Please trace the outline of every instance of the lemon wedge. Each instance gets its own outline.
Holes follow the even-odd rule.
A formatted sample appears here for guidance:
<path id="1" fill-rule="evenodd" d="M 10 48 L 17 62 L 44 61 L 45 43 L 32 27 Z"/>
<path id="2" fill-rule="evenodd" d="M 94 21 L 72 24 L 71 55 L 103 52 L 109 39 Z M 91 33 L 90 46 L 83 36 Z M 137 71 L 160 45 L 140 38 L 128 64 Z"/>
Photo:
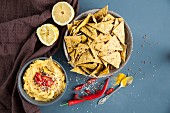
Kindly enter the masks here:
<path id="1" fill-rule="evenodd" d="M 57 41 L 59 35 L 59 31 L 57 27 L 51 24 L 45 24 L 41 26 L 36 30 L 36 32 L 38 37 L 41 42 L 42 43 L 47 46 L 51 46 L 55 41 Z"/>
<path id="2" fill-rule="evenodd" d="M 71 22 L 74 17 L 75 13 L 73 7 L 69 4 L 66 2 L 60 2 L 56 3 L 53 7 L 52 12 L 52 17 L 55 23 L 61 26 L 67 25 L 70 21 Z"/>

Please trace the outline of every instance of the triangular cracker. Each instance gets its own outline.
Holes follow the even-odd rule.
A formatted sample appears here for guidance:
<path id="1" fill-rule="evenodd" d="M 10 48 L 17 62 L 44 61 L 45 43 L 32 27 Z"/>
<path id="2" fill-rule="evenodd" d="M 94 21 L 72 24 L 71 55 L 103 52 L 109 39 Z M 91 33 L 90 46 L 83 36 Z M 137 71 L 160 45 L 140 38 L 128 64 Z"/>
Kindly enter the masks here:
<path id="1" fill-rule="evenodd" d="M 93 39 L 95 39 L 97 37 L 97 33 L 96 29 L 92 28 L 89 27 L 89 26 L 85 26 L 81 28 L 80 31 L 87 35 L 89 37 Z M 87 29 L 87 27 L 88 27 L 88 28 Z"/>
<path id="2" fill-rule="evenodd" d="M 79 43 L 77 47 L 75 49 L 76 53 L 75 51 L 75 59 L 78 55 L 79 56 L 88 50 L 89 48 L 87 44 Z"/>
<path id="3" fill-rule="evenodd" d="M 73 33 L 73 35 L 74 35 L 79 32 L 80 29 L 88 23 L 90 18 L 92 14 L 89 13 L 88 15 L 81 23 L 76 29 Z"/>
<path id="4" fill-rule="evenodd" d="M 119 41 L 115 35 L 112 37 L 111 38 L 106 44 L 108 50 L 109 49 L 108 51 L 111 51 L 114 50 L 112 51 L 117 50 L 122 51 L 123 49 Z"/>
<path id="5" fill-rule="evenodd" d="M 101 59 L 101 60 L 106 68 L 107 66 L 108 68 L 108 64 L 105 60 Z"/>
<path id="6" fill-rule="evenodd" d="M 87 40 L 87 37 L 85 35 L 81 35 L 82 44 L 83 42 L 84 44 Z"/>
<path id="7" fill-rule="evenodd" d="M 101 22 L 96 24 L 94 23 L 90 23 L 86 24 L 96 29 L 104 34 L 109 34 L 110 30 L 113 28 L 113 24 L 111 24 L 108 22 Z"/>
<path id="8" fill-rule="evenodd" d="M 97 67 L 97 63 L 93 62 L 95 63 L 89 64 L 91 63 L 85 64 L 80 64 L 77 66 L 87 67 L 85 68 L 94 69 Z"/>
<path id="9" fill-rule="evenodd" d="M 104 69 L 103 68 L 103 65 L 101 64 L 97 65 L 99 66 L 89 75 L 97 76 L 99 74 L 100 70 Z"/>
<path id="10" fill-rule="evenodd" d="M 125 45 L 125 36 L 124 25 L 124 21 L 122 21 L 114 30 L 113 28 L 113 32 L 118 38 L 123 45 Z"/>
<path id="11" fill-rule="evenodd" d="M 99 19 L 102 18 L 106 16 L 108 12 L 108 5 L 107 5 L 101 9 L 95 13 L 94 12 L 94 16 L 97 20 L 101 20 Z"/>
<path id="12" fill-rule="evenodd" d="M 79 57 L 78 61 L 75 62 L 75 65 L 84 64 L 85 63 L 94 62 L 95 60 L 90 52 L 91 51 L 87 51 L 85 52 Z"/>
<path id="13" fill-rule="evenodd" d="M 92 34 L 93 35 L 89 36 L 90 38 L 95 39 L 97 38 L 97 30 L 94 28 L 90 26 L 86 25 L 87 29 L 89 29 Z"/>
<path id="14" fill-rule="evenodd" d="M 69 54 L 71 58 L 72 59 L 68 62 L 72 65 L 74 65 L 75 59 L 75 50 L 73 51 Z"/>
<path id="15" fill-rule="evenodd" d="M 118 52 L 113 52 L 113 53 L 106 56 L 101 57 L 101 58 L 110 64 L 117 68 L 119 68 L 121 61 L 120 53 Z"/>
<path id="16" fill-rule="evenodd" d="M 109 74 L 110 70 L 109 72 L 109 66 L 105 68 L 105 69 L 100 72 L 99 76 Z"/>
<path id="17" fill-rule="evenodd" d="M 71 70 L 70 71 L 74 72 L 85 75 L 86 73 L 79 67 L 75 67 Z"/>
<path id="18" fill-rule="evenodd" d="M 98 58 L 98 53 L 94 48 L 95 45 L 93 44 L 95 43 L 91 43 L 89 46 L 90 49 L 95 60 L 94 61 L 94 62 L 102 64 L 102 63 L 99 57 Z"/>
<path id="19" fill-rule="evenodd" d="M 114 28 L 116 28 L 119 24 L 119 20 L 120 19 L 116 18 L 114 24 Z"/>
<path id="20" fill-rule="evenodd" d="M 84 70 L 87 74 L 91 74 L 91 71 L 85 67 L 81 67 L 83 71 Z"/>
<path id="21" fill-rule="evenodd" d="M 122 60 L 125 62 L 126 58 L 126 55 L 127 45 L 122 45 L 123 51 L 120 53 L 121 55 Z"/>
<path id="22" fill-rule="evenodd" d="M 96 42 L 95 46 L 95 50 L 101 51 L 105 50 L 105 46 L 104 42 Z"/>
<path id="23" fill-rule="evenodd" d="M 74 49 L 81 41 L 81 36 L 65 36 L 64 38 L 66 45 L 68 53 L 71 53 Z"/>
<path id="24" fill-rule="evenodd" d="M 108 22 L 112 23 L 116 20 L 115 19 L 111 14 L 107 14 L 102 20 L 102 22 L 104 22 L 108 21 Z"/>

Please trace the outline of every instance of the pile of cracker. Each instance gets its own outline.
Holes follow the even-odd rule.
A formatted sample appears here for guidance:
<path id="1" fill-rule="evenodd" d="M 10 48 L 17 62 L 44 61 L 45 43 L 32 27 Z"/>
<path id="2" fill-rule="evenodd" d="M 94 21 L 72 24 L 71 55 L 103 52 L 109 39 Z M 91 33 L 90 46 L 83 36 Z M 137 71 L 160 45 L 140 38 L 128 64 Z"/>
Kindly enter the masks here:
<path id="1" fill-rule="evenodd" d="M 65 42 L 68 54 L 69 54 L 70 59 L 69 63 L 74 67 L 71 71 L 81 74 L 87 75 L 91 75 L 95 77 L 103 75 L 109 74 L 110 69 L 117 69 L 121 66 L 119 65 L 126 60 L 126 52 L 127 46 L 125 41 L 125 37 L 124 22 L 123 18 L 117 18 L 108 13 L 108 6 L 106 6 L 93 14 L 89 13 L 87 17 L 81 20 L 77 20 L 67 25 L 69 33 L 69 35 L 64 37 Z"/>

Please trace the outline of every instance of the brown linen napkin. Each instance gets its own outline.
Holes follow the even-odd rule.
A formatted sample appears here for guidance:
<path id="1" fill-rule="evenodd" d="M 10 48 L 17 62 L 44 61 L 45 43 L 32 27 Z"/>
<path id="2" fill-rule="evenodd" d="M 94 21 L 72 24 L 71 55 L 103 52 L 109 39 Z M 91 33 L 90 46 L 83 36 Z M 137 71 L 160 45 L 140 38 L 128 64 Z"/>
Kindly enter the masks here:
<path id="1" fill-rule="evenodd" d="M 1 0 L 0 5 L 0 61 L 0 113 L 40 113 L 40 109 L 36 106 L 29 103 L 22 98 L 19 93 L 17 87 L 17 76 L 19 71 L 23 66 L 26 62 L 34 58 L 42 56 L 50 56 L 54 54 L 58 49 L 62 41 L 63 37 L 66 27 L 62 27 L 58 26 L 60 32 L 60 36 L 57 42 L 51 46 L 47 47 L 40 43 L 40 42 L 37 38 L 35 31 L 37 27 L 38 27 L 44 23 L 48 23 L 49 22 L 54 24 L 51 18 L 51 10 L 53 5 L 59 1 L 55 0 Z M 78 11 L 78 0 L 65 0 L 73 6 L 76 12 Z"/>

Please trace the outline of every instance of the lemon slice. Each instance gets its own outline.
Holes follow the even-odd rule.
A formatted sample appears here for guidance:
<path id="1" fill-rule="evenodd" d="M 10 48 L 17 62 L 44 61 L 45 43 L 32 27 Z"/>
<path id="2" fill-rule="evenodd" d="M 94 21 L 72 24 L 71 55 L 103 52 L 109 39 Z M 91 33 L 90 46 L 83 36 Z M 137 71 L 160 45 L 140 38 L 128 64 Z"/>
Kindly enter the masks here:
<path id="1" fill-rule="evenodd" d="M 38 37 L 41 42 L 42 43 L 47 46 L 51 46 L 55 41 L 57 41 L 59 35 L 59 31 L 57 27 L 51 24 L 45 24 L 41 26 L 37 29 L 37 31 L 36 32 Z"/>
<path id="2" fill-rule="evenodd" d="M 75 13 L 73 7 L 69 4 L 66 2 L 60 2 L 56 3 L 53 7 L 52 12 L 52 17 L 55 23 L 61 26 L 67 25 L 70 21 L 71 23 L 71 21 L 74 17 Z"/>

